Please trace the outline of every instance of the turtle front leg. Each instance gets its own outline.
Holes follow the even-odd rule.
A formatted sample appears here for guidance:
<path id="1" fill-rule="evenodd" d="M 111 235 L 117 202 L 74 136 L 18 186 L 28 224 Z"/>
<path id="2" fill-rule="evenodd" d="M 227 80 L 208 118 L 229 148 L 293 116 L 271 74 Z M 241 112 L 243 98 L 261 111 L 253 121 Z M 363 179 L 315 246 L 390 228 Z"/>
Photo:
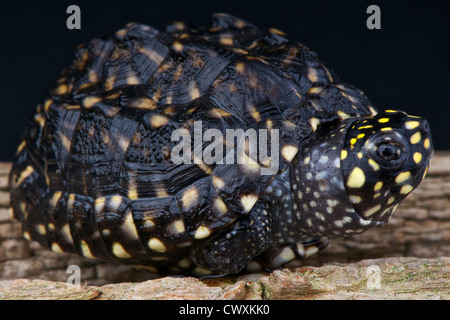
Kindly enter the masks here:
<path id="1" fill-rule="evenodd" d="M 268 248 L 270 244 L 272 219 L 266 203 L 259 200 L 248 214 L 234 224 L 232 228 L 206 241 L 196 248 L 191 255 L 191 258 L 195 264 L 203 268 L 210 270 L 214 273 L 234 274 L 238 273 L 256 256 Z"/>
<path id="2" fill-rule="evenodd" d="M 279 268 L 292 261 L 298 259 L 303 259 L 315 254 L 320 251 L 326 248 L 329 242 L 327 238 L 323 237 L 317 237 L 304 242 L 276 245 L 270 247 L 246 265 L 245 271 L 250 272 L 255 272 L 265 270 L 271 270 Z"/>

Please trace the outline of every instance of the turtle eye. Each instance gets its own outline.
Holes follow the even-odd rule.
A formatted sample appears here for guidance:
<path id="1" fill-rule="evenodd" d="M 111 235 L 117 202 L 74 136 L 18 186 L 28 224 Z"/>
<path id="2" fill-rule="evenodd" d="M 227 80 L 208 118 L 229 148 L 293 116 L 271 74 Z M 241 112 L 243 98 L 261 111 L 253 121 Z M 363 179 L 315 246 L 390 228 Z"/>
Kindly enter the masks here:
<path id="1" fill-rule="evenodd" d="M 389 168 L 393 168 L 401 165 L 405 162 L 407 157 L 407 153 L 406 149 L 403 144 L 398 141 L 389 140 L 391 141 L 379 141 L 379 143 L 376 143 L 374 148 L 371 153 L 371 157 L 379 164 L 384 167 Z"/>
<path id="2" fill-rule="evenodd" d="M 402 149 L 397 146 L 398 145 L 385 143 L 386 144 L 380 144 L 378 147 L 377 145 L 376 154 L 381 160 L 386 161 L 394 161 L 399 159 L 401 155 Z"/>

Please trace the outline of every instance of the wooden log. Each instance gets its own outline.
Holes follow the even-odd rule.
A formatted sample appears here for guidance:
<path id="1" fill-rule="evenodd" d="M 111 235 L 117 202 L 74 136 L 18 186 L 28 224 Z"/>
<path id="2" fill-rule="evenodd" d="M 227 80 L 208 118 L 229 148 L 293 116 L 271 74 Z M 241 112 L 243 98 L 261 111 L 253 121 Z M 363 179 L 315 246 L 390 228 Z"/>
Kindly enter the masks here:
<path id="1" fill-rule="evenodd" d="M 100 286 L 70 285 L 64 282 L 57 282 L 33 279 L 33 280 L 24 279 L 0 281 L 0 299 L 97 300 L 244 300 L 296 300 L 301 299 L 368 300 L 380 299 L 401 300 L 409 299 L 422 300 L 448 300 L 450 296 L 450 285 L 448 278 L 450 271 L 450 258 L 445 257 L 429 259 L 398 257 L 363 261 L 352 264 L 331 264 L 318 267 L 304 267 L 293 269 L 286 268 L 269 273 L 249 274 L 237 277 L 226 277 L 211 279 L 198 279 L 190 277 L 167 277 L 136 283 L 125 282 Z M 180 309 L 176 307 L 163 310 L 166 316 L 179 314 Z M 274 310 L 270 305 L 271 314 L 281 314 L 282 310 Z M 283 303 L 282 308 L 287 307 Z"/>

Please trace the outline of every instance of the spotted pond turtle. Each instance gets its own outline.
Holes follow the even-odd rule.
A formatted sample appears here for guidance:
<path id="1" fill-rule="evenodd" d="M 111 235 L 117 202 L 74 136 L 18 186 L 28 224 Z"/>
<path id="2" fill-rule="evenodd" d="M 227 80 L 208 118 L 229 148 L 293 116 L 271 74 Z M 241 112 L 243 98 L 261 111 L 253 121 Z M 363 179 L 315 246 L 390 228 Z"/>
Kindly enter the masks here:
<path id="1" fill-rule="evenodd" d="M 78 47 L 72 64 L 63 71 L 48 97 L 38 106 L 27 127 L 17 151 L 10 176 L 11 206 L 15 218 L 22 222 L 24 237 L 35 241 L 55 252 L 70 252 L 101 260 L 148 267 L 156 271 L 199 275 L 233 273 L 277 268 L 292 260 L 304 258 L 324 248 L 330 238 L 347 236 L 386 224 L 401 202 L 425 177 L 434 150 L 427 120 L 396 110 L 377 111 L 362 91 L 342 81 L 318 59 L 317 54 L 277 29 L 262 30 L 240 18 L 216 13 L 209 28 L 192 28 L 181 22 L 171 23 L 163 33 L 147 25 L 131 23 L 111 36 L 100 37 Z"/>

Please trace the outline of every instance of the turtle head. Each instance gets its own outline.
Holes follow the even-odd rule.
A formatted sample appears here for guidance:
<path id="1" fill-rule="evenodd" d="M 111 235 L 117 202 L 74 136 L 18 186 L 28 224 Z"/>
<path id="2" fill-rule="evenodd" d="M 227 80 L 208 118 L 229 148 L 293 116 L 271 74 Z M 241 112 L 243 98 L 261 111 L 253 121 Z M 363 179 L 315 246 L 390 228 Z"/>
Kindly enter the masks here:
<path id="1" fill-rule="evenodd" d="M 425 177 L 433 151 L 430 129 L 427 121 L 418 117 L 410 116 L 401 111 L 388 110 L 372 116 L 361 118 L 348 118 L 335 125 L 319 127 L 310 138 L 304 142 L 293 162 L 290 180 L 296 214 L 296 228 L 300 234 L 315 235 L 323 235 L 330 237 L 360 233 L 370 228 L 386 224 L 400 203 Z"/>
<path id="2" fill-rule="evenodd" d="M 355 121 L 348 129 L 341 153 L 341 163 L 346 191 L 356 211 L 365 219 L 382 221 L 388 219 L 407 195 L 418 186 L 425 176 L 433 153 L 433 149 L 429 125 L 427 121 L 421 118 L 408 115 L 402 111 L 392 110 L 387 110 L 376 115 Z"/>

